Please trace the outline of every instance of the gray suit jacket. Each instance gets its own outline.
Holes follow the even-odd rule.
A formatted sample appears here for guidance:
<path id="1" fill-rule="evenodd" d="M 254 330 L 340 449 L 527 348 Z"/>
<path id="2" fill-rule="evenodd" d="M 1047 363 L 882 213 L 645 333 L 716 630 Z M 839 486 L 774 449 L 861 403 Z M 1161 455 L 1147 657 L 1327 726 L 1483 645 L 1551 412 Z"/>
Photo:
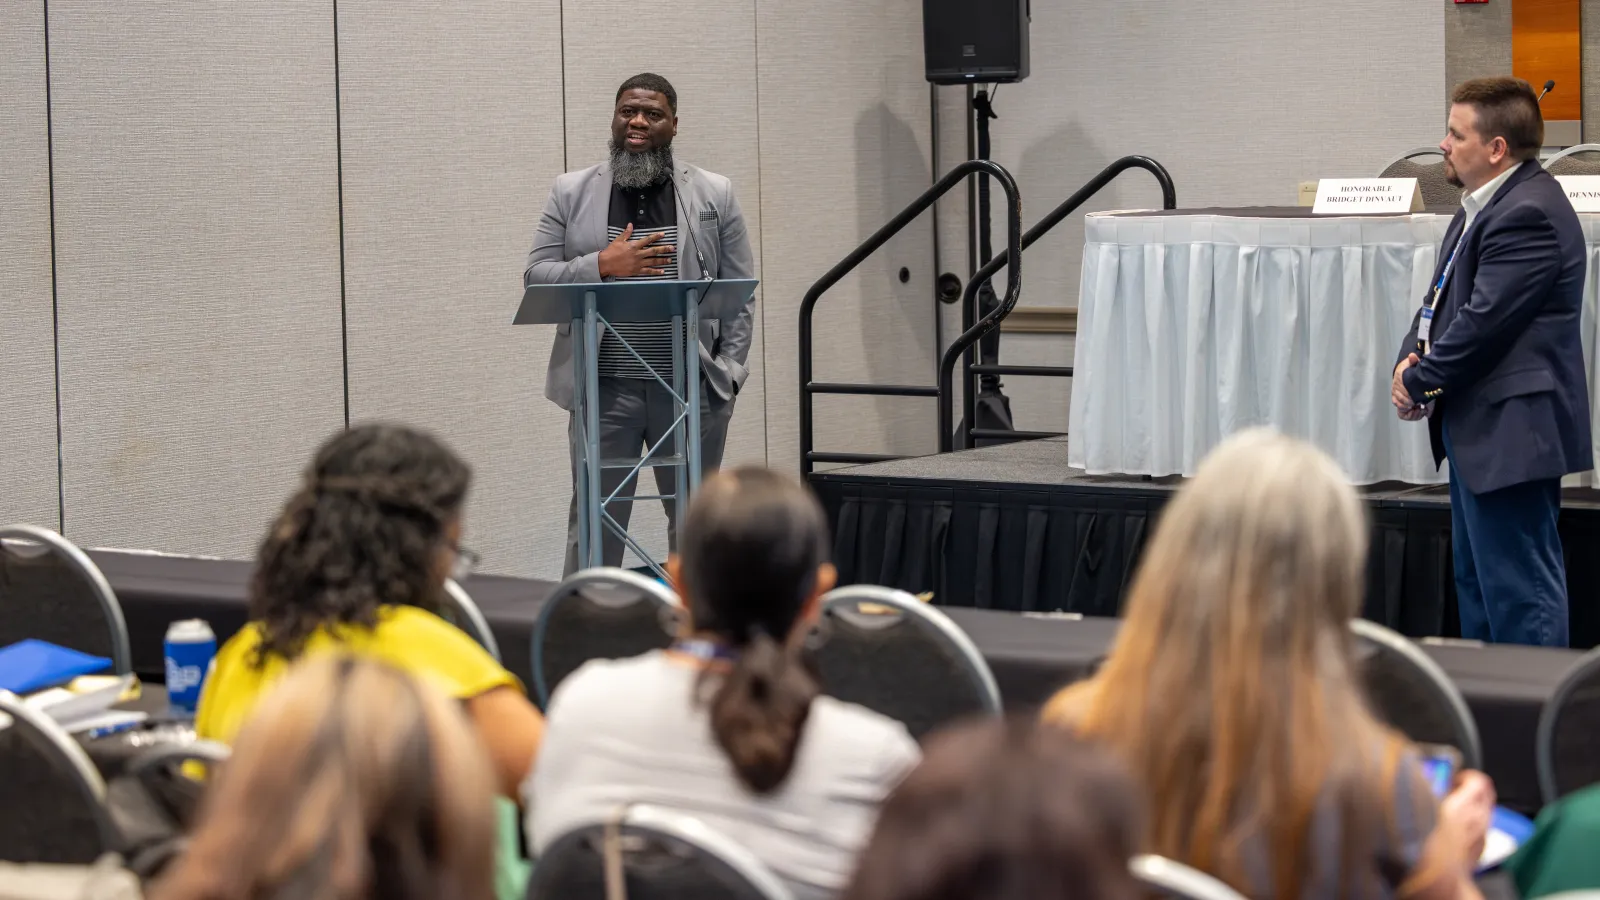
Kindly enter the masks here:
<path id="1" fill-rule="evenodd" d="M 606 247 L 612 180 L 609 162 L 560 176 L 554 184 L 525 266 L 524 284 L 599 283 L 598 253 Z M 675 175 L 680 201 L 677 209 L 679 272 L 686 281 L 705 278 L 695 254 L 696 240 L 712 275 L 720 279 L 755 278 L 753 256 L 743 215 L 728 178 L 679 162 Z M 711 389 L 724 400 L 733 397 L 748 377 L 746 363 L 753 333 L 753 310 L 748 304 L 734 321 L 703 320 L 699 334 L 701 369 Z M 571 323 L 559 325 L 547 372 L 546 397 L 570 411 L 574 401 Z"/>

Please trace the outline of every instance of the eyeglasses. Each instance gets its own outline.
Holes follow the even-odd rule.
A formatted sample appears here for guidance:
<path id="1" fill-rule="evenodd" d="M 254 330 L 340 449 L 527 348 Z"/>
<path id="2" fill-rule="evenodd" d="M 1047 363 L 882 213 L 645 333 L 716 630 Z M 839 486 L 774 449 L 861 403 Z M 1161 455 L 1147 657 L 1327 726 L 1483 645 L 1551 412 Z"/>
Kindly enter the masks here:
<path id="1" fill-rule="evenodd" d="M 465 580 L 477 567 L 481 560 L 480 555 L 474 551 L 459 544 L 454 544 L 451 548 L 455 555 L 450 578 L 459 583 Z"/>

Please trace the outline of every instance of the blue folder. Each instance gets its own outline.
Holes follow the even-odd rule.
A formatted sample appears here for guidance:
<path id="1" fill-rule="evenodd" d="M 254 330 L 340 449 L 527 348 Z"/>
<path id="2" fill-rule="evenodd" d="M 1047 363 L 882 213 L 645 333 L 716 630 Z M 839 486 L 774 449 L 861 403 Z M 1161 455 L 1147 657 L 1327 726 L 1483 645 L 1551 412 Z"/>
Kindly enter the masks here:
<path id="1" fill-rule="evenodd" d="M 99 672 L 110 668 L 111 660 L 62 647 L 40 640 L 28 639 L 0 649 L 0 688 L 18 694 L 22 694 L 64 683 L 78 676 Z"/>

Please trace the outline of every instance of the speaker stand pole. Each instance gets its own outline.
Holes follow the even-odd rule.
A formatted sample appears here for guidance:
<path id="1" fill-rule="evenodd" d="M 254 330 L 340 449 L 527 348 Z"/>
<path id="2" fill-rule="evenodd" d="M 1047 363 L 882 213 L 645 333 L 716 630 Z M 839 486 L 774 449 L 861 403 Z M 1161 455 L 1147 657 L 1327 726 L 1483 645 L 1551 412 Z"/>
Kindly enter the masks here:
<path id="1" fill-rule="evenodd" d="M 984 264 L 993 257 L 990 183 L 987 173 L 978 176 L 977 199 L 978 257 Z M 988 161 L 991 157 L 990 120 L 997 118 L 992 106 L 989 90 L 980 89 L 973 96 L 972 111 L 976 119 L 976 158 Z M 998 365 L 999 335 L 997 330 L 982 338 L 979 343 L 979 360 L 982 365 Z M 978 306 L 977 319 L 982 319 L 998 306 L 998 298 L 994 291 L 991 280 L 986 280 L 977 291 Z M 1001 390 L 1001 381 L 999 375 L 985 374 L 980 377 L 981 392 Z"/>
<path id="2" fill-rule="evenodd" d="M 964 402 L 963 425 L 956 443 L 958 447 L 986 446 L 1000 441 L 989 439 L 980 442 L 970 438 L 970 428 L 998 431 L 1015 430 L 1008 399 L 1004 394 L 1000 376 L 986 373 L 980 376 L 974 398 Z M 972 94 L 969 123 L 976 119 L 976 159 L 988 160 L 991 156 L 990 120 L 997 118 L 992 107 L 992 91 L 981 89 Z M 980 173 L 977 185 L 976 225 L 978 258 L 987 263 L 993 256 L 989 176 Z M 1000 305 L 991 280 L 986 280 L 976 291 L 976 310 L 967 310 L 964 315 L 969 327 Z M 1000 337 L 997 329 L 979 340 L 978 357 L 982 365 L 998 365 Z M 963 380 L 963 393 L 974 392 L 969 368 Z M 971 359 L 970 347 L 967 359 Z"/>
<path id="3" fill-rule="evenodd" d="M 939 202 L 935 200 L 931 211 L 932 239 L 932 281 L 934 340 L 934 375 L 937 384 L 940 360 L 945 349 L 943 316 L 945 304 L 940 299 L 940 289 L 942 269 L 941 260 Z M 929 83 L 930 156 L 930 187 L 943 177 L 940 154 L 939 102 L 938 85 Z"/>

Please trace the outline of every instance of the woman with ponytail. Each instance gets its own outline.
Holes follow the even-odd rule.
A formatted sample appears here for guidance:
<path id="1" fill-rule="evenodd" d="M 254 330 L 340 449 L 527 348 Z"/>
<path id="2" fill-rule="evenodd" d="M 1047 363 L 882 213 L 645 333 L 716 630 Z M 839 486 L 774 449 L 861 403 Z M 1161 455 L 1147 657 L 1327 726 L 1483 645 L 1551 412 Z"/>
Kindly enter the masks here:
<path id="1" fill-rule="evenodd" d="M 681 530 L 678 555 L 669 561 L 669 572 L 689 611 L 680 638 L 671 648 L 628 660 L 593 660 L 560 684 L 550 702 L 547 734 L 528 788 L 529 829 L 536 853 L 573 826 L 604 820 L 620 805 L 646 804 L 684 812 L 745 845 L 789 885 L 799 899 L 832 897 L 846 884 L 873 825 L 880 802 L 920 758 L 916 745 L 901 724 L 866 709 L 824 697 L 801 652 L 824 593 L 833 586 L 837 573 L 827 561 L 827 524 L 819 504 L 799 483 L 762 468 L 739 468 L 710 477 L 695 496 Z"/>
<path id="2" fill-rule="evenodd" d="M 445 580 L 463 569 L 469 554 L 461 549 L 462 513 L 471 478 L 470 468 L 431 434 L 401 426 L 370 424 L 344 430 L 323 445 L 261 545 L 249 593 L 250 622 L 221 648 L 205 685 L 196 718 L 199 736 L 230 744 L 254 710 L 260 697 L 301 657 L 333 653 L 373 657 L 426 679 L 463 703 L 493 761 L 501 794 L 514 799 L 537 751 L 544 722 L 516 679 L 467 635 L 439 617 Z"/>

